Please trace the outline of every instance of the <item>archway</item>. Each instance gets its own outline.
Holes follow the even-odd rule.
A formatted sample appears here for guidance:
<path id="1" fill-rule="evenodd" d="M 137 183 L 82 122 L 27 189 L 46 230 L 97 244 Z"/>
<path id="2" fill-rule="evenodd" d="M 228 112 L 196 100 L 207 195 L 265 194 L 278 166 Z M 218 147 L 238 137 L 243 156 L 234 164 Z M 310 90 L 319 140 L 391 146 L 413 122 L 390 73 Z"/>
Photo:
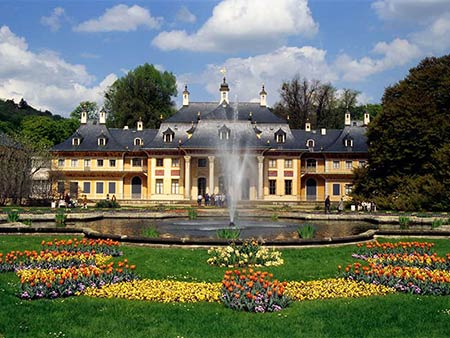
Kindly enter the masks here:
<path id="1" fill-rule="evenodd" d="M 142 181 L 140 177 L 136 176 L 132 178 L 131 183 L 131 191 L 132 199 L 141 199 L 142 185 Z"/>
<path id="2" fill-rule="evenodd" d="M 316 201 L 317 199 L 317 183 L 315 179 L 311 178 L 308 178 L 306 182 L 306 199 L 309 201 Z"/>

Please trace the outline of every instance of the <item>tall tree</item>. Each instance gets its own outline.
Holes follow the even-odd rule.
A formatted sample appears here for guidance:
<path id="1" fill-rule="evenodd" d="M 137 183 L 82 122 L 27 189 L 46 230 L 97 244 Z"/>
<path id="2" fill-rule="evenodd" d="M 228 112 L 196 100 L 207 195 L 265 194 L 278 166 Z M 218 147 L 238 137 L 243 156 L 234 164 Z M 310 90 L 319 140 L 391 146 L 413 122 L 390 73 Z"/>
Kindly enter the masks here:
<path id="1" fill-rule="evenodd" d="M 147 128 L 157 128 L 160 123 L 160 115 L 166 118 L 175 112 L 173 99 L 171 98 L 177 94 L 175 75 L 166 71 L 162 72 L 158 70 L 152 65 L 146 63 L 127 73 L 127 75 L 117 80 L 109 89 L 105 95 L 105 108 L 109 114 L 108 125 L 115 127 L 122 127 L 125 125 L 134 125 L 141 118 Z"/>
<path id="2" fill-rule="evenodd" d="M 365 175 L 360 175 L 356 182 L 354 193 L 377 199 L 379 202 L 398 209 L 441 209 L 450 208 L 450 131 L 450 93 L 448 89 L 450 84 L 450 55 L 438 58 L 432 57 L 422 60 L 418 66 L 411 69 L 405 79 L 386 89 L 382 100 L 383 108 L 368 127 L 369 159 L 369 167 Z M 368 186 L 372 187 L 370 192 Z"/>
<path id="3" fill-rule="evenodd" d="M 70 114 L 70 118 L 78 120 L 80 120 L 81 114 L 84 110 L 87 114 L 87 118 L 90 120 L 96 120 L 98 117 L 99 108 L 96 102 L 86 101 L 82 101 Z"/>

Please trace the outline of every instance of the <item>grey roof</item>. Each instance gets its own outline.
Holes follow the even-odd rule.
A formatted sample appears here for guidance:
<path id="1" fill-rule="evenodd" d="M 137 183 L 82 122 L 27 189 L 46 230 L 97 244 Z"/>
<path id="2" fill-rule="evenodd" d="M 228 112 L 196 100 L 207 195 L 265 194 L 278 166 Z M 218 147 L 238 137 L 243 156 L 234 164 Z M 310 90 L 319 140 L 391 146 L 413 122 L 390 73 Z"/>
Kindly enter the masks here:
<path id="1" fill-rule="evenodd" d="M 135 129 L 126 129 L 108 128 L 103 124 L 99 124 L 89 121 L 88 123 L 82 125 L 67 139 L 63 142 L 53 147 L 51 151 L 120 151 L 139 150 L 142 146 L 135 146 L 134 143 L 135 138 L 142 138 L 144 146 L 152 141 L 157 131 L 156 129 L 145 129 L 142 131 L 138 131 Z M 98 145 L 98 137 L 106 137 L 106 144 L 103 146 Z M 72 143 L 73 138 L 80 138 L 80 143 L 75 147 Z"/>
<path id="2" fill-rule="evenodd" d="M 227 103 L 219 104 L 216 102 L 190 102 L 188 106 L 184 106 L 164 122 L 170 123 L 186 123 L 197 122 L 199 116 L 201 120 L 218 120 L 249 120 L 249 116 L 252 116 L 252 119 L 258 123 L 285 123 L 286 121 L 271 112 L 268 107 L 263 107 L 258 103 L 250 102 Z M 200 111 L 200 117 L 198 114 Z"/>

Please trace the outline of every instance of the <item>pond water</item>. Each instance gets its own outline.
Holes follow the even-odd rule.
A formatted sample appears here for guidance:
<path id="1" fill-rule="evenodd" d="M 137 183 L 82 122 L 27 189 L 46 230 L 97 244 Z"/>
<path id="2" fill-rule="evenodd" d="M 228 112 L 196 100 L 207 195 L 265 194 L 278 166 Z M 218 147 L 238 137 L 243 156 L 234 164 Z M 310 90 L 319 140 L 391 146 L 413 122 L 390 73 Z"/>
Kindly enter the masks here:
<path id="1" fill-rule="evenodd" d="M 228 225 L 229 220 L 225 218 L 200 218 L 193 220 L 170 218 L 172 219 L 105 219 L 93 221 L 68 223 L 69 227 L 86 227 L 104 234 L 109 234 L 133 236 L 143 236 L 146 229 L 150 227 L 156 229 L 161 237 L 170 238 L 217 238 L 217 231 L 221 229 L 234 229 Z M 298 238 L 297 228 L 305 224 L 312 224 L 316 229 L 316 234 L 315 238 L 340 237 L 344 237 L 361 233 L 370 229 L 377 229 L 376 225 L 367 222 L 335 221 L 311 221 L 288 219 L 271 220 L 270 218 L 243 218 L 235 221 L 236 228 L 240 229 L 240 237 L 244 239 L 253 238 L 276 239 L 291 239 Z"/>

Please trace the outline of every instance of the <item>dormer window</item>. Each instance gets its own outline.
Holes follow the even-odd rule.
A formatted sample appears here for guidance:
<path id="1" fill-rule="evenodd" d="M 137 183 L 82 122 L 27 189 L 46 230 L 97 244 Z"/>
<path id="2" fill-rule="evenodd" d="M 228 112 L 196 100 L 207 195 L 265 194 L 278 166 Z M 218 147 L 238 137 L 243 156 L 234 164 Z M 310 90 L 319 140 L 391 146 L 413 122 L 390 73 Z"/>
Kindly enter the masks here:
<path id="1" fill-rule="evenodd" d="M 80 145 L 81 141 L 80 138 L 77 137 L 72 139 L 72 144 L 73 146 L 77 146 Z"/>
<path id="2" fill-rule="evenodd" d="M 353 138 L 349 137 L 348 137 L 344 139 L 344 146 L 348 148 L 352 148 L 353 146 Z"/>
<path id="3" fill-rule="evenodd" d="M 313 149 L 315 145 L 315 141 L 312 139 L 308 139 L 306 143 L 307 148 L 311 150 L 312 149 Z"/>
<path id="4" fill-rule="evenodd" d="M 104 137 L 99 137 L 98 140 L 98 145 L 101 146 L 105 146 L 107 142 L 107 139 Z"/>
<path id="5" fill-rule="evenodd" d="M 229 140 L 230 138 L 230 136 L 231 130 L 224 125 L 219 130 L 219 139 L 224 140 Z"/>
<path id="6" fill-rule="evenodd" d="M 169 143 L 173 142 L 174 136 L 174 132 L 171 128 L 167 128 L 163 133 L 163 140 L 165 143 Z"/>
<path id="7" fill-rule="evenodd" d="M 143 144 L 143 140 L 140 138 L 135 138 L 134 141 L 134 145 L 137 146 L 142 146 Z"/>
<path id="8" fill-rule="evenodd" d="M 275 134 L 275 139 L 276 143 L 285 143 L 286 141 L 286 132 L 285 132 L 280 128 Z"/>

